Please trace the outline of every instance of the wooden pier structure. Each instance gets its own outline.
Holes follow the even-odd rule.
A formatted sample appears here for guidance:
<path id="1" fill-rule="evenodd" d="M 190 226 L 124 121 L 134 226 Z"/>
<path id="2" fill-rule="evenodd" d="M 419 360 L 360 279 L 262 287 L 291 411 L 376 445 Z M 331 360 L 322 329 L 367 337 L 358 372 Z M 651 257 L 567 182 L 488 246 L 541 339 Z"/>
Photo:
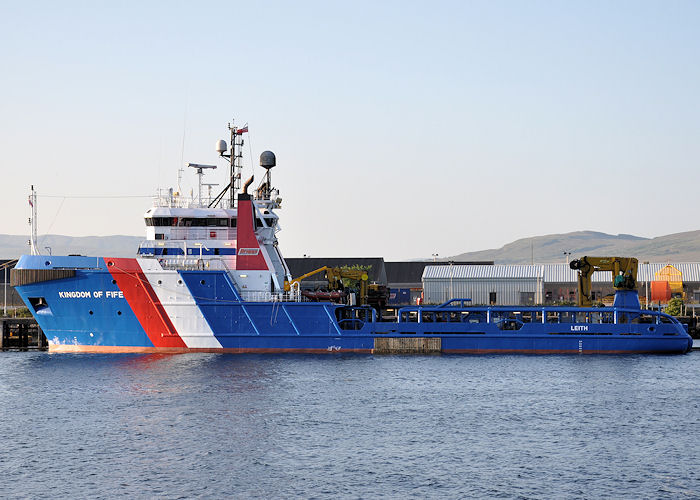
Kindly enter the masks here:
<path id="1" fill-rule="evenodd" d="M 21 351 L 36 350 L 48 350 L 48 344 L 45 336 L 36 322 L 33 318 L 0 318 L 0 351 L 15 350 Z"/>

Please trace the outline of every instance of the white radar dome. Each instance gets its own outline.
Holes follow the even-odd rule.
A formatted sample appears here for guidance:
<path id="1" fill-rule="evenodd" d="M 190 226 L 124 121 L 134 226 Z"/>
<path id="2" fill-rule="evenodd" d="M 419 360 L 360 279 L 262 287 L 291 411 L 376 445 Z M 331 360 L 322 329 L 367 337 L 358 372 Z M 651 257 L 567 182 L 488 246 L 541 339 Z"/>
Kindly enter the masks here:
<path id="1" fill-rule="evenodd" d="M 220 155 L 226 152 L 228 148 L 227 143 L 225 140 L 218 140 L 216 144 L 216 150 Z"/>

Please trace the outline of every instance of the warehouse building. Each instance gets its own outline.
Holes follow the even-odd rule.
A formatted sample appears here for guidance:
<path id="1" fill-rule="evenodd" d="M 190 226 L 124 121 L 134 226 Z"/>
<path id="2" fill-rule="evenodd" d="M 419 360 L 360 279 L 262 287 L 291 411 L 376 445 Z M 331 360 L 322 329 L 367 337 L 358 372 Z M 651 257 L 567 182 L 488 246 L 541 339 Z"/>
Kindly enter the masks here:
<path id="1" fill-rule="evenodd" d="M 470 298 L 473 305 L 531 305 L 538 304 L 575 303 L 577 299 L 577 272 L 569 268 L 568 264 L 556 264 L 473 266 L 426 266 L 423 274 L 424 300 L 426 304 L 440 304 L 451 298 Z M 650 300 L 652 283 L 665 280 L 671 281 L 673 291 L 684 297 L 686 303 L 700 303 L 700 263 L 639 263 L 637 282 L 639 294 L 643 302 Z M 592 300 L 603 301 L 614 293 L 611 271 L 603 271 L 592 274 Z"/>
<path id="2" fill-rule="evenodd" d="M 0 313 L 1 313 L 8 308 L 20 307 L 24 305 L 24 304 L 21 298 L 14 288 L 10 284 L 11 271 L 16 263 L 16 259 L 8 260 L 0 259 L 0 280 L 2 283 L 0 290 L 0 308 L 1 306 Z"/>
<path id="3" fill-rule="evenodd" d="M 425 266 L 422 279 L 424 291 L 424 304 L 440 304 L 452 298 L 466 298 L 471 299 L 473 305 L 530 305 L 541 304 L 543 300 L 543 265 L 503 265 L 485 266 L 463 265 L 433 266 Z"/>

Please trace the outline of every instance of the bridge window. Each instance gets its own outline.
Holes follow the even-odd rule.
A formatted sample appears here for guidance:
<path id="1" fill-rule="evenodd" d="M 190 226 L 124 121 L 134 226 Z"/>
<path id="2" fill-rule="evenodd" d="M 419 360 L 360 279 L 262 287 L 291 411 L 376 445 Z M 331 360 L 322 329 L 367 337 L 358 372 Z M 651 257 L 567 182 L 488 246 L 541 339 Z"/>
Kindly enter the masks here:
<path id="1" fill-rule="evenodd" d="M 210 227 L 228 227 L 230 219 L 224 218 L 208 218 L 207 221 L 207 226 Z"/>
<path id="2" fill-rule="evenodd" d="M 150 227 L 167 227 L 171 226 L 182 227 L 236 227 L 236 219 L 210 217 L 204 218 L 182 217 L 147 217 L 145 220 L 146 225 Z"/>
<path id="3" fill-rule="evenodd" d="M 159 227 L 170 226 L 177 225 L 177 218 L 167 217 L 146 217 L 145 220 L 146 225 L 150 227 L 154 226 Z"/>

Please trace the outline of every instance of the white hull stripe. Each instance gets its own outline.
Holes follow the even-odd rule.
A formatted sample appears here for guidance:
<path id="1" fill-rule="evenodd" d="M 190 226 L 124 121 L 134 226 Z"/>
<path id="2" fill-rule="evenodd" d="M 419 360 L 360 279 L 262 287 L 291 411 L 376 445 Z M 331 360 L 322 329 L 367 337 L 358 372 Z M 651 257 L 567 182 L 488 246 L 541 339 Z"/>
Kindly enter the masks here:
<path id="1" fill-rule="evenodd" d="M 164 309 L 181 338 L 188 348 L 218 348 L 222 347 L 195 301 L 186 285 L 182 281 L 178 272 L 174 271 L 156 269 L 154 265 L 154 259 L 139 259 L 139 263 Z"/>

